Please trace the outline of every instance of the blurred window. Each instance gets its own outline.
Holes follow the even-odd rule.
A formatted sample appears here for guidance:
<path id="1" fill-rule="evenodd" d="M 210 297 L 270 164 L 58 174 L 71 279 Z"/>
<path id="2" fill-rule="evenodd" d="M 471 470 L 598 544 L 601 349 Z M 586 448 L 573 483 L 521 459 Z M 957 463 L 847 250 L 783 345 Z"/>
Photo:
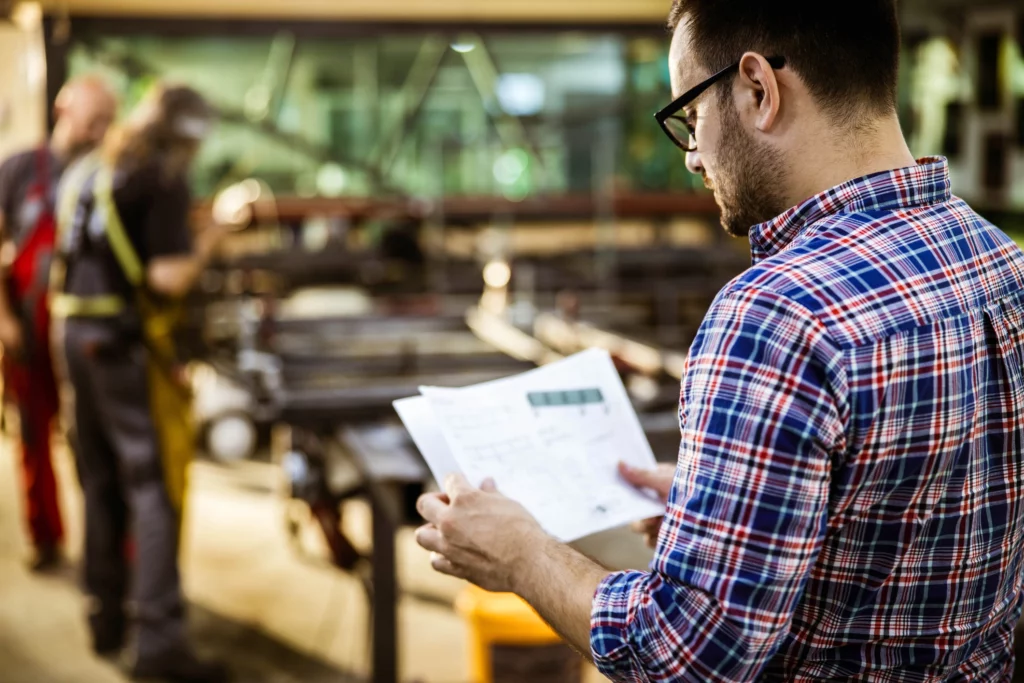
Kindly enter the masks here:
<path id="1" fill-rule="evenodd" d="M 601 191 L 612 187 L 636 191 L 704 190 L 685 168 L 681 153 L 662 139 L 651 114 L 668 97 L 667 38 L 660 29 L 638 36 L 596 30 L 467 34 L 411 33 L 343 38 L 306 38 L 286 32 L 261 36 L 234 35 L 226 29 L 224 35 L 157 37 L 143 34 L 75 35 L 70 52 L 69 73 L 103 70 L 122 88 L 128 110 L 156 78 L 184 81 L 202 91 L 223 113 L 218 129 L 203 148 L 194 180 L 196 193 L 204 196 L 243 177 L 260 176 L 277 194 L 370 196 L 392 192 L 428 197 L 450 195 L 523 197 Z"/>
<path id="2" fill-rule="evenodd" d="M 1003 35 L 999 33 L 986 33 L 979 38 L 979 52 L 977 80 L 978 84 L 978 104 L 982 110 L 998 110 L 1002 108 L 1003 101 L 1000 80 L 1000 58 Z"/>

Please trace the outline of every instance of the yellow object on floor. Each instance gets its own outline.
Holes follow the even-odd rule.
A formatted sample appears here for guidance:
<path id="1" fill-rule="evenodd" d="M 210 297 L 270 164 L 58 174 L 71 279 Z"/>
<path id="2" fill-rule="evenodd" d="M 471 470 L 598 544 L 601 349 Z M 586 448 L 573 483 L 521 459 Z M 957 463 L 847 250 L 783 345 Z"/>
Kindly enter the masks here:
<path id="1" fill-rule="evenodd" d="M 456 609 L 469 625 L 469 651 L 471 680 L 475 683 L 502 683 L 506 681 L 518 681 L 570 683 L 582 680 L 582 661 L 540 617 L 527 603 L 514 594 L 488 592 L 469 585 L 456 599 Z"/>

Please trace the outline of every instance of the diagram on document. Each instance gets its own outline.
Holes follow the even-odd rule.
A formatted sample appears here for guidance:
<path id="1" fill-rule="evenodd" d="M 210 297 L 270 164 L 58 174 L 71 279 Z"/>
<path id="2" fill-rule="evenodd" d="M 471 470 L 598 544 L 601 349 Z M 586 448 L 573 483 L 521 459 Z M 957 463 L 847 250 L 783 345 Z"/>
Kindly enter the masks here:
<path id="1" fill-rule="evenodd" d="M 551 534 L 568 541 L 637 520 L 662 514 L 665 506 L 622 482 L 616 471 L 620 459 L 638 467 L 654 467 L 654 457 L 620 379 L 607 352 L 593 350 L 514 377 L 460 389 L 421 387 L 422 396 L 396 403 L 398 411 L 436 477 L 442 478 L 454 470 L 463 473 L 474 485 L 493 477 L 500 491 L 524 505 Z"/>

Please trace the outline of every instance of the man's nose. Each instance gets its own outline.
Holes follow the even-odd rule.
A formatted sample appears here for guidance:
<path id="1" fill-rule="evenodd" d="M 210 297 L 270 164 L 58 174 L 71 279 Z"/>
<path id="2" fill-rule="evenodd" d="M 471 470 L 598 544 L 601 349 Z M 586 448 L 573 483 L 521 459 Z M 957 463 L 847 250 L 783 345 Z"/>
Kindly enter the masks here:
<path id="1" fill-rule="evenodd" d="M 686 165 L 688 170 L 695 175 L 703 175 L 704 170 L 699 151 L 694 151 L 692 152 L 687 152 L 686 157 Z"/>

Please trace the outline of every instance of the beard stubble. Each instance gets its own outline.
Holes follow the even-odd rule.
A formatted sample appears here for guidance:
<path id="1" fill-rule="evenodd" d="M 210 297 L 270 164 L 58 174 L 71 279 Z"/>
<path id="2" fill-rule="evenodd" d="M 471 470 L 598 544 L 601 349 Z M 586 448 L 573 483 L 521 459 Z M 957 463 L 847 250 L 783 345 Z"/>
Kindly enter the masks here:
<path id="1" fill-rule="evenodd" d="M 765 143 L 756 141 L 741 125 L 738 114 L 731 102 L 722 102 L 722 136 L 717 155 L 716 181 L 704 175 L 705 186 L 713 190 L 720 209 L 722 226 L 730 236 L 747 237 L 752 227 L 777 217 L 788 208 L 782 194 L 786 173 L 781 153 Z"/>

